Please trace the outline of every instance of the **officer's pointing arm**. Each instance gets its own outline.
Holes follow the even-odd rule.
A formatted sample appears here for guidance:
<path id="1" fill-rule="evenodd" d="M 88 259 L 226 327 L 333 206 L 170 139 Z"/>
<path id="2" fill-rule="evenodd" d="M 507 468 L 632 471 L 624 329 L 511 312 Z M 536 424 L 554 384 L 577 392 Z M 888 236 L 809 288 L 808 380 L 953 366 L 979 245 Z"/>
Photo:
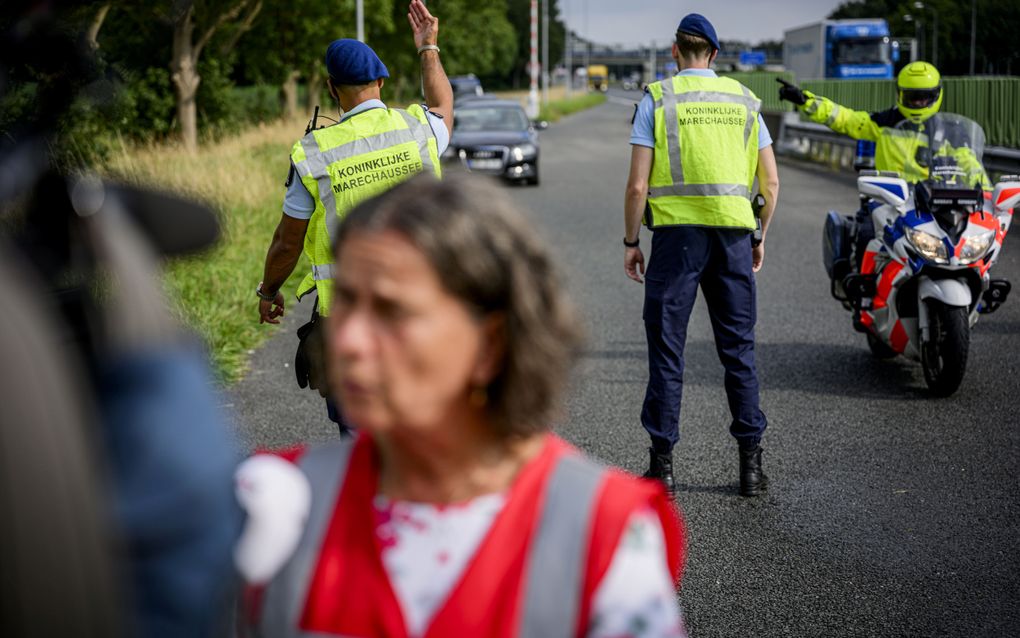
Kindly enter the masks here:
<path id="1" fill-rule="evenodd" d="M 451 85 L 442 66 L 438 49 L 427 48 L 437 46 L 438 36 L 438 18 L 432 16 L 421 0 L 413 0 L 409 7 L 408 19 L 413 31 L 415 45 L 420 51 L 422 79 L 425 101 L 430 111 L 443 117 L 447 129 L 452 131 L 453 107 L 453 93 Z"/>
<path id="2" fill-rule="evenodd" d="M 813 94 L 781 78 L 775 78 L 782 85 L 779 91 L 779 98 L 792 103 L 813 122 L 826 125 L 834 131 L 858 139 L 876 141 L 880 134 L 880 128 L 872 119 L 870 113 L 862 111 L 856 111 L 835 103 L 827 98 Z"/>

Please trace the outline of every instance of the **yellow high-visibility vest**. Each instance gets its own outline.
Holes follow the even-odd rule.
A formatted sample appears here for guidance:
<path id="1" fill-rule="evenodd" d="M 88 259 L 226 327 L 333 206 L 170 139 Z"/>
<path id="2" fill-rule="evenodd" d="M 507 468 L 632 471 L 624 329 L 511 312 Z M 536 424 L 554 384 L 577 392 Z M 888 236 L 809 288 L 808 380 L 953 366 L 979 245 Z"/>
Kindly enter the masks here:
<path id="1" fill-rule="evenodd" d="M 332 297 L 333 259 L 332 248 L 336 231 L 342 218 L 361 201 L 379 194 L 423 170 L 432 171 L 438 178 L 441 174 L 437 142 L 424 110 L 417 104 L 406 109 L 372 108 L 345 119 L 338 124 L 309 132 L 293 146 L 291 157 L 296 173 L 315 200 L 315 206 L 305 235 L 304 250 L 312 265 L 312 270 L 300 284 L 297 293 L 299 299 L 314 289 L 318 291 L 318 312 L 322 315 L 329 315 Z"/>
<path id="2" fill-rule="evenodd" d="M 670 79 L 650 84 L 648 89 L 654 101 L 654 156 L 649 182 L 649 195 L 644 222 L 650 228 L 684 225 L 754 229 L 755 223 L 750 202 L 751 190 L 757 166 L 760 101 L 749 89 L 729 78 L 677 75 Z"/>

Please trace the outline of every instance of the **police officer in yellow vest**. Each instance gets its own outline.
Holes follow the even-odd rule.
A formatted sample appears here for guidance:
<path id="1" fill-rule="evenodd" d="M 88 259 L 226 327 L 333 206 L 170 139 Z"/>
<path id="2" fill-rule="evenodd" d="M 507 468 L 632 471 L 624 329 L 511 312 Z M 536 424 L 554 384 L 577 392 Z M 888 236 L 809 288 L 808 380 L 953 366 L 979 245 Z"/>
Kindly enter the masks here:
<path id="1" fill-rule="evenodd" d="M 631 139 L 632 155 L 625 201 L 625 271 L 629 278 L 645 285 L 644 319 L 649 353 L 649 379 L 640 421 L 651 438 L 649 470 L 644 475 L 661 480 L 671 493 L 674 489 L 672 450 L 678 441 L 687 325 L 700 283 L 711 317 L 717 350 L 725 369 L 725 385 L 732 419 L 729 430 L 738 442 L 740 469 L 740 495 L 757 496 L 768 483 L 761 466 L 761 439 L 768 422 L 759 407 L 759 389 L 754 354 L 756 306 L 754 273 L 762 267 L 765 243 L 752 247 L 752 232 L 757 226 L 750 199 L 755 176 L 766 203 L 760 214 L 763 241 L 766 236 L 778 193 L 778 178 L 770 137 L 760 115 L 760 102 L 749 89 L 731 79 L 717 77 L 709 68 L 720 48 L 714 27 L 700 14 L 689 14 L 680 22 L 671 52 L 680 70 L 676 76 L 650 84 L 636 112 Z M 646 271 L 639 240 L 641 219 L 653 231 L 651 257 Z"/>
<path id="2" fill-rule="evenodd" d="M 262 281 L 257 287 L 260 323 L 278 323 L 286 304 L 280 289 L 295 267 L 303 248 L 312 266 L 297 290 L 298 299 L 313 291 L 317 293 L 317 315 L 299 331 L 302 341 L 296 362 L 299 384 L 307 384 L 327 396 L 325 381 L 321 374 L 318 315 L 328 315 L 331 306 L 333 257 L 331 247 L 335 231 L 342 217 L 361 201 L 382 192 L 422 170 L 440 176 L 440 156 L 448 145 L 453 117 L 453 92 L 439 58 L 438 19 L 431 15 L 421 0 L 411 1 L 408 16 L 421 65 L 425 104 L 411 106 L 406 110 L 389 108 L 379 99 L 388 70 L 370 47 L 356 40 L 342 39 L 330 43 L 325 58 L 328 75 L 327 88 L 343 112 L 338 124 L 311 131 L 294 144 L 282 216 L 267 253 Z M 329 418 L 346 429 L 334 404 L 327 398 Z"/>

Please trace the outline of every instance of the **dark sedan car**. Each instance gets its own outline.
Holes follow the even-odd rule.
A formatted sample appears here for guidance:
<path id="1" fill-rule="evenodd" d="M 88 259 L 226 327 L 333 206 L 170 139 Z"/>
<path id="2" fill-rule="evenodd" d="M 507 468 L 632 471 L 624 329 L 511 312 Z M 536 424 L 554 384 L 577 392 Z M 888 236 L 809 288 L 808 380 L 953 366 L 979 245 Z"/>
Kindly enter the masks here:
<path id="1" fill-rule="evenodd" d="M 455 109 L 454 125 L 450 145 L 443 156 L 444 163 L 459 162 L 472 172 L 501 176 L 507 179 L 535 185 L 539 184 L 539 147 L 536 126 L 529 119 L 520 104 L 515 101 L 479 98 L 459 102 Z"/>

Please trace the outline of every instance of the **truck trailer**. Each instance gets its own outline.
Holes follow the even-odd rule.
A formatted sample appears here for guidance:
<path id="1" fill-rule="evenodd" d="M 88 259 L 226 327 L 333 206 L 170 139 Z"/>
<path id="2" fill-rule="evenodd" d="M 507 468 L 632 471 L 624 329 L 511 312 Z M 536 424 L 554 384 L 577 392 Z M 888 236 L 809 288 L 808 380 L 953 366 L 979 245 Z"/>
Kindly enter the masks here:
<path id="1" fill-rule="evenodd" d="M 876 79 L 893 77 L 893 64 L 898 58 L 898 45 L 890 38 L 887 22 L 882 19 L 850 19 L 846 20 L 826 20 L 785 31 L 783 47 L 783 61 L 785 68 L 795 74 L 797 81 L 832 78 L 837 79 Z"/>

